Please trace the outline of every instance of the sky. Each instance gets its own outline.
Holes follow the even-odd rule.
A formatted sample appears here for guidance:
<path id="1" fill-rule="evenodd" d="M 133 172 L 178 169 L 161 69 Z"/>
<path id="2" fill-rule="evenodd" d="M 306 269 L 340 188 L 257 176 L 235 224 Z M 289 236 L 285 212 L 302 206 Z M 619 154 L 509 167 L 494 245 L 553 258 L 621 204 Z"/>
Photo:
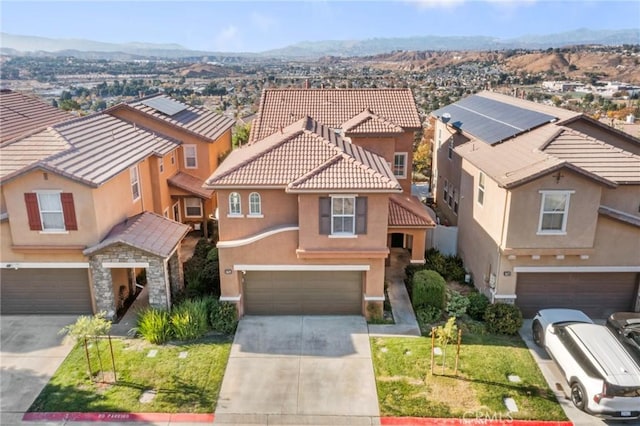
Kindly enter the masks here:
<path id="1" fill-rule="evenodd" d="M 491 36 L 503 39 L 533 34 L 544 35 L 582 28 L 597 29 L 623 29 L 640 28 L 640 1 L 578 0 L 428 0 L 346 1 L 342 0 L 272 1 L 122 1 L 59 1 L 1 0 L 0 5 L 0 24 L 2 32 L 51 38 L 84 39 L 105 42 L 124 43 L 128 42 L 175 43 L 192 50 L 247 52 L 260 52 L 304 41 L 343 40 L 434 35 L 441 36 Z"/>

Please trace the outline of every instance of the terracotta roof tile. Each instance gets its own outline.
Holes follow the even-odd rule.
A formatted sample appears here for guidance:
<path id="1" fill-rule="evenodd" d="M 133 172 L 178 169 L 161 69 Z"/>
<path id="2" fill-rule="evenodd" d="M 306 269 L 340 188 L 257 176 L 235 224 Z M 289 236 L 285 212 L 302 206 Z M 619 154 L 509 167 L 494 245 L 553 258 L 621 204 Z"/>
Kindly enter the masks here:
<path id="1" fill-rule="evenodd" d="M 403 133 L 403 129 L 401 127 L 379 117 L 367 109 L 341 125 L 341 127 L 345 134 L 374 134 Z"/>
<path id="2" fill-rule="evenodd" d="M 198 196 L 202 198 L 211 199 L 213 195 L 213 190 L 203 188 L 204 181 L 198 178 L 184 172 L 179 172 L 167 180 L 169 184 Z"/>
<path id="3" fill-rule="evenodd" d="M 413 96 L 410 89 L 268 89 L 263 91 L 257 119 L 252 122 L 250 141 L 256 142 L 272 134 L 306 116 L 310 116 L 315 120 L 333 129 L 337 129 L 354 117 L 360 114 L 367 109 L 384 121 L 405 129 L 419 129 L 421 124 Z"/>
<path id="4" fill-rule="evenodd" d="M 166 95 L 159 94 L 130 102 L 126 105 L 130 107 L 173 125 L 184 129 L 213 141 L 220 137 L 223 133 L 235 125 L 235 120 L 231 118 L 218 114 L 205 108 L 188 105 L 180 102 Z M 184 109 L 172 115 L 168 115 L 150 106 L 145 105 L 144 101 L 151 99 L 158 99 L 167 100 L 173 103 L 180 104 Z"/>
<path id="5" fill-rule="evenodd" d="M 399 191 L 400 187 L 384 159 L 377 155 L 343 139 L 333 131 L 308 117 L 306 117 L 261 141 L 233 151 L 205 183 L 211 188 L 226 186 L 277 186 L 297 191 L 316 189 L 350 189 Z"/>
<path id="6" fill-rule="evenodd" d="M 83 251 L 84 255 L 90 255 L 115 244 L 124 244 L 164 258 L 169 256 L 184 237 L 190 230 L 189 226 L 166 218 L 155 213 L 149 212 L 143 212 L 124 221 L 114 226 L 107 236 L 98 244 Z"/>
<path id="7" fill-rule="evenodd" d="M 393 194 L 389 200 L 389 208 L 388 227 L 435 227 L 435 223 L 426 208 L 416 197 L 398 194 Z"/>
<path id="8" fill-rule="evenodd" d="M 43 128 L 56 123 L 74 118 L 72 114 L 58 109 L 34 97 L 25 95 L 21 93 L 7 90 L 2 90 L 0 93 L 0 144 L 12 139 Z"/>

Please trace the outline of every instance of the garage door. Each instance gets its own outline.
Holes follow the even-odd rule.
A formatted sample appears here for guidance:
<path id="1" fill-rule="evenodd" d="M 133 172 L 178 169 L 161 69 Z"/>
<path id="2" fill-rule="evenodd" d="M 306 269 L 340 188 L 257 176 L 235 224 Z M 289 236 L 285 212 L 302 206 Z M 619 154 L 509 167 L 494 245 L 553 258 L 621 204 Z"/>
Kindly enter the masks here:
<path id="1" fill-rule="evenodd" d="M 245 313 L 251 315 L 328 315 L 333 314 L 346 315 L 362 313 L 362 272 L 346 271 L 251 271 L 246 273 L 244 284 L 244 301 Z"/>
<path id="2" fill-rule="evenodd" d="M 6 314 L 88 314 L 92 313 L 91 296 L 90 294 L 87 269 L 2 269 L 0 273 L 1 313 Z"/>
<path id="3" fill-rule="evenodd" d="M 557 307 L 580 309 L 593 318 L 605 318 L 613 312 L 630 310 L 634 307 L 638 289 L 638 278 L 636 273 L 518 273 L 516 292 L 517 296 L 516 303 L 521 309 L 525 317 L 533 317 L 538 309 L 544 308 Z"/>

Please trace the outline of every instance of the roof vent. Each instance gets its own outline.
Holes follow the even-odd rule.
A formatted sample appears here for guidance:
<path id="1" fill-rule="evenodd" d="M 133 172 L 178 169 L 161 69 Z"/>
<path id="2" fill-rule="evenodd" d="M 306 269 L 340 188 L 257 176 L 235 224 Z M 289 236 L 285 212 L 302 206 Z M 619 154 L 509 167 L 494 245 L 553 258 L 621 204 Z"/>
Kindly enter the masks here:
<path id="1" fill-rule="evenodd" d="M 451 117 L 450 113 L 445 113 L 440 117 L 442 122 L 446 124 L 450 121 Z"/>

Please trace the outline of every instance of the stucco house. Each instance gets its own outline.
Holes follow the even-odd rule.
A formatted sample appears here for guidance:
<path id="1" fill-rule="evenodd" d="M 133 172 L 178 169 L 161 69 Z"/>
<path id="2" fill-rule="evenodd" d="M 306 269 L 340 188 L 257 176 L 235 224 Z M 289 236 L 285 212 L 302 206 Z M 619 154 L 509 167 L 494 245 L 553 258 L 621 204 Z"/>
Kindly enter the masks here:
<path id="1" fill-rule="evenodd" d="M 154 95 L 115 106 L 102 112 L 68 120 L 15 137 L 0 146 L 0 280 L 2 313 L 60 313 L 77 314 L 104 311 L 112 317 L 122 301 L 134 288 L 136 273 L 146 270 L 150 305 L 165 308 L 170 306 L 172 293 L 182 288 L 182 269 L 177 252 L 182 239 L 192 228 L 201 228 L 216 206 L 212 191 L 202 189 L 203 179 L 214 171 L 221 156 L 231 149 L 231 129 L 233 121 L 205 109 L 184 104 L 164 95 Z"/>
<path id="2" fill-rule="evenodd" d="M 263 92 L 257 119 L 253 121 L 249 144 L 232 152 L 206 182 L 205 187 L 216 191 L 218 199 L 219 249 L 222 300 L 236 302 L 240 314 L 346 314 L 379 315 L 384 298 L 384 266 L 392 244 L 410 249 L 412 262 L 424 263 L 426 232 L 435 225 L 423 205 L 410 194 L 413 135 L 421 126 L 412 93 L 406 89 L 327 90 L 323 89 L 270 89 Z"/>
<path id="3" fill-rule="evenodd" d="M 640 310 L 639 286 L 640 266 L 640 140 L 579 113 L 490 92 L 480 92 L 433 112 L 437 119 L 434 137 L 432 180 L 437 208 L 442 218 L 458 228 L 458 250 L 476 286 L 493 300 L 517 304 L 529 318 L 540 308 L 563 307 L 580 309 L 598 319 L 616 311 Z"/>

